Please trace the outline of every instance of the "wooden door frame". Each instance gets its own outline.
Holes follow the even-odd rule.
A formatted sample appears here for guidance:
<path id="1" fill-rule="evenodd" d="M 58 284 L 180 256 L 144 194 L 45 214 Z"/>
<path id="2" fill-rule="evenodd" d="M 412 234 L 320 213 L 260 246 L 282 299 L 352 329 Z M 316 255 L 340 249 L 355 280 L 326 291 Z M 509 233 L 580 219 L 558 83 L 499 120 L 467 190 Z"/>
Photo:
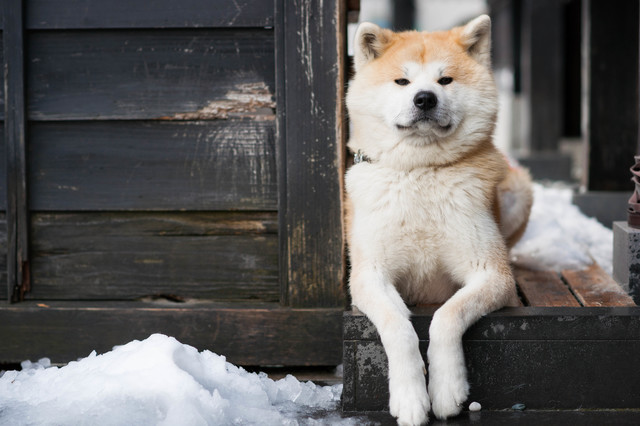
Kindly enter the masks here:
<path id="1" fill-rule="evenodd" d="M 344 106 L 344 93 L 346 73 L 346 0 L 315 1 L 297 1 L 276 0 L 276 35 L 277 159 L 279 174 L 279 221 L 281 288 L 281 303 L 285 306 L 300 308 L 344 307 L 345 248 L 343 233 L 342 203 L 346 128 L 346 114 Z"/>

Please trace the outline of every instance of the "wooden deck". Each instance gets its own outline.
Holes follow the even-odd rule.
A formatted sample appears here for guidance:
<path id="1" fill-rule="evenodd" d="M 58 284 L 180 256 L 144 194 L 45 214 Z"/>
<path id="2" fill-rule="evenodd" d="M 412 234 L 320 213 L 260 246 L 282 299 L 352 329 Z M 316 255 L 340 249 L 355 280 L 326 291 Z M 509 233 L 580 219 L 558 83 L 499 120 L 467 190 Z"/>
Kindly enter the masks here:
<path id="1" fill-rule="evenodd" d="M 543 410 L 568 409 L 636 409 L 640 400 L 640 370 L 632 368 L 640 357 L 640 308 L 599 266 L 595 265 L 584 270 L 555 272 L 518 269 L 514 270 L 522 306 L 505 308 L 483 317 L 464 334 L 463 341 L 471 391 L 469 401 L 478 401 L 488 410 L 509 409 L 514 403 L 523 403 L 530 409 Z M 355 310 L 344 314 L 343 345 L 344 378 L 343 407 L 344 412 L 388 411 L 387 359 L 374 326 L 363 314 Z M 418 335 L 423 356 L 428 346 L 428 332 L 432 316 L 438 306 L 420 306 L 413 308 L 412 322 Z"/>
<path id="2" fill-rule="evenodd" d="M 611 307 L 636 306 L 632 298 L 596 263 L 584 270 L 565 270 L 560 273 L 549 271 L 535 271 L 515 268 L 514 273 L 523 305 L 523 306 L 546 307 Z"/>

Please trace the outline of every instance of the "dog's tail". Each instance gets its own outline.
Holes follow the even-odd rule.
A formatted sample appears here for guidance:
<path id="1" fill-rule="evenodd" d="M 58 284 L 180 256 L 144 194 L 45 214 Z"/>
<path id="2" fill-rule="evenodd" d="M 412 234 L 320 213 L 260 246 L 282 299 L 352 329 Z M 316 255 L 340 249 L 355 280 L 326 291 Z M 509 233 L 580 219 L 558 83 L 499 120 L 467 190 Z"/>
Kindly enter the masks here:
<path id="1" fill-rule="evenodd" d="M 521 167 L 510 167 L 505 179 L 497 186 L 497 194 L 499 210 L 499 224 L 500 230 L 505 239 L 508 247 L 511 248 L 521 237 L 524 234 L 533 202 L 533 192 L 531 178 L 529 172 L 525 169 Z"/>

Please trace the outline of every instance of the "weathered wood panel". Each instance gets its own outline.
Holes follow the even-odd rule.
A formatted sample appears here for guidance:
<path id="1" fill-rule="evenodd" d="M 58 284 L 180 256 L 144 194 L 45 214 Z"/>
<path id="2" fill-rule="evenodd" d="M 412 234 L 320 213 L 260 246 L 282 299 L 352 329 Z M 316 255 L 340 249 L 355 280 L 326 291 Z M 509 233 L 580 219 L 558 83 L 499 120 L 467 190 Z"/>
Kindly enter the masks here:
<path id="1" fill-rule="evenodd" d="M 591 307 L 608 306 L 636 306 L 631 297 L 597 264 L 593 264 L 588 268 L 584 270 L 563 270 L 562 275 L 572 289 L 578 299 L 583 306 Z"/>
<path id="2" fill-rule="evenodd" d="M 113 0 L 106 2 L 102 0 L 58 0 L 54 2 L 47 0 L 28 0 L 26 23 L 28 29 L 75 29 L 98 28 L 162 28 L 185 27 L 258 27 L 273 26 L 274 0 L 244 0 L 240 1 L 218 0 L 182 0 L 178 2 L 171 0 L 154 0 L 152 4 L 145 0 Z"/>
<path id="3" fill-rule="evenodd" d="M 33 210 L 237 210 L 277 210 L 277 183 L 274 132 L 274 121 L 232 120 L 220 120 L 207 122 L 35 122 L 30 125 L 29 159 L 30 187 L 30 205 Z"/>
<path id="4" fill-rule="evenodd" d="M 24 293 L 29 291 L 28 246 L 29 242 L 28 233 L 27 176 L 26 151 L 26 131 L 25 68 L 23 15 L 24 11 L 24 0 L 6 0 L 1 4 L 4 9 L 3 56 L 3 67 L 5 91 L 5 117 L 4 128 L 6 164 L 6 212 L 7 234 L 7 285 L 12 301 L 22 300 Z"/>
<path id="5" fill-rule="evenodd" d="M 278 22 L 277 47 L 279 73 L 278 100 L 279 109 L 280 189 L 280 202 L 283 263 L 283 300 L 293 307 L 331 307 L 344 305 L 344 247 L 342 225 L 342 180 L 344 159 L 345 116 L 343 106 L 345 79 L 345 52 L 346 2 L 334 0 L 321 2 L 315 1 L 279 1 L 278 6 L 282 22 Z"/>
<path id="6" fill-rule="evenodd" d="M 579 307 L 580 305 L 567 286 L 562 282 L 557 273 L 550 271 L 534 271 L 517 268 L 514 272 L 515 278 L 522 295 L 525 301 L 528 306 L 554 306 Z"/>
<path id="7" fill-rule="evenodd" d="M 0 120 L 0 211 L 6 210 L 7 184 L 7 174 L 6 172 L 7 158 L 4 129 L 4 123 Z"/>
<path id="8" fill-rule="evenodd" d="M 4 72 L 0 72 L 0 120 L 4 120 L 5 110 L 5 98 L 4 93 L 5 89 L 4 84 Z M 0 64 L 4 64 L 3 32 L 1 31 L 3 23 L 2 11 L 3 7 L 0 7 Z"/>
<path id="9" fill-rule="evenodd" d="M 6 217 L 4 212 L 0 212 L 0 300 L 6 300 L 8 295 L 7 282 L 7 236 Z"/>
<path id="10" fill-rule="evenodd" d="M 35 31 L 30 33 L 28 40 L 28 110 L 30 119 L 47 120 L 131 119 L 223 119 L 236 116 L 247 116 L 253 119 L 272 119 L 275 106 L 272 97 L 274 85 L 274 52 L 273 31 L 264 29 L 211 30 L 204 29 L 179 30 L 65 31 Z"/>
<path id="11" fill-rule="evenodd" d="M 173 295 L 182 298 L 277 301 L 279 294 L 276 213 L 220 213 L 146 213 L 34 214 L 32 218 L 32 268 L 33 289 L 28 298 L 34 300 L 56 299 L 61 300 L 89 299 L 110 300 L 134 299 L 156 295 Z"/>
<path id="12" fill-rule="evenodd" d="M 143 339 L 154 333 L 164 333 L 201 350 L 207 349 L 226 356 L 230 362 L 243 365 L 336 365 L 341 363 L 341 337 L 342 309 L 280 309 L 274 304 L 259 304 L 230 308 L 207 304 L 177 304 L 165 306 L 132 302 L 82 304 L 74 303 L 52 302 L 37 306 L 34 302 L 0 307 L 0 324 L 11 324 L 11 327 L 0 327 L 0 362 L 48 357 L 54 362 L 68 362 L 88 355 L 93 349 L 101 353 L 134 339 Z"/>
<path id="13" fill-rule="evenodd" d="M 507 409 L 519 402 L 532 409 L 624 408 L 636 408 L 640 393 L 640 375 L 634 370 L 623 367 L 634 363 L 640 350 L 640 308 L 526 308 L 503 309 L 483 317 L 464 334 L 463 343 L 471 388 L 469 401 L 479 401 L 485 409 Z M 387 359 L 374 326 L 364 315 L 357 315 L 347 312 L 344 318 L 344 382 L 343 409 L 350 411 L 388 410 Z M 434 309 L 413 310 L 412 322 L 420 340 L 421 353 L 425 356 L 428 343 L 428 331 Z"/>

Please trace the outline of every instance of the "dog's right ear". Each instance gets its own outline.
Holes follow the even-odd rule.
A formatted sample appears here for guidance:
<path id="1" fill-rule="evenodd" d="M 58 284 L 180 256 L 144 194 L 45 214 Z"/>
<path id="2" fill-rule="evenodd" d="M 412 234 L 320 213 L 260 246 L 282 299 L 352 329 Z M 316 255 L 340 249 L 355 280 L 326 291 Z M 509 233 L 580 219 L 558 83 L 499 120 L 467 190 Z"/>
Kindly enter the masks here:
<path id="1" fill-rule="evenodd" d="M 391 31 L 382 28 L 372 23 L 364 22 L 358 26 L 355 37 L 354 56 L 354 60 L 356 72 L 362 68 L 365 64 L 382 55 L 391 37 Z"/>

